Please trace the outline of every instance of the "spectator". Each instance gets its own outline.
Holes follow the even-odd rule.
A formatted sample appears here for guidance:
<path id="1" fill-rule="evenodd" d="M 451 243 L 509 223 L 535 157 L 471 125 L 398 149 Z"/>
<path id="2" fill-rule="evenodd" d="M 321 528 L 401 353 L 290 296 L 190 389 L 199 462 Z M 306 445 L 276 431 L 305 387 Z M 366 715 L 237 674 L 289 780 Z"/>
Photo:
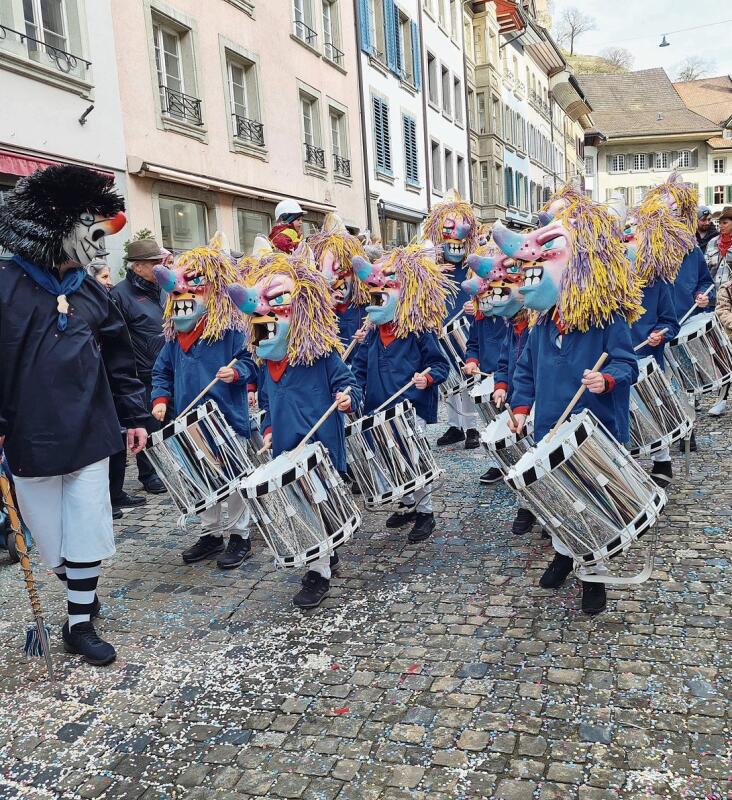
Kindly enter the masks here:
<path id="1" fill-rule="evenodd" d="M 87 267 L 88 274 L 103 286 L 107 291 L 111 290 L 114 285 L 110 273 L 110 268 L 104 260 L 100 259 L 93 259 Z"/>
<path id="2" fill-rule="evenodd" d="M 128 243 L 126 277 L 115 285 L 110 293 L 125 319 L 132 340 L 138 376 L 146 388 L 146 405 L 150 409 L 150 395 L 152 388 L 152 368 L 164 342 L 162 329 L 163 315 L 160 289 L 154 278 L 153 267 L 163 263 L 167 256 L 154 239 L 142 239 Z M 145 490 L 153 494 L 160 494 L 167 491 L 143 450 L 137 456 L 138 478 Z M 114 466 L 115 493 L 112 497 L 113 506 L 118 499 L 121 506 L 130 505 L 130 496 L 123 492 L 119 474 L 120 470 L 124 479 L 123 465 L 117 462 Z M 146 426 L 148 434 L 160 429 L 161 425 L 150 413 Z M 139 498 L 132 498 L 132 505 L 140 505 Z"/>
<path id="3" fill-rule="evenodd" d="M 697 242 L 701 250 L 705 253 L 709 242 L 717 235 L 718 231 L 712 220 L 712 213 L 710 208 L 706 206 L 702 206 L 698 208 L 697 217 L 697 225 L 696 236 Z"/>
<path id="4" fill-rule="evenodd" d="M 302 240 L 302 220 L 304 213 L 298 202 L 292 199 L 285 199 L 278 204 L 275 210 L 276 222 L 269 235 L 269 240 L 276 249 L 291 255 Z"/>
<path id="5" fill-rule="evenodd" d="M 727 283 L 730 277 L 730 270 L 732 266 L 732 206 L 726 206 L 721 213 L 719 219 L 719 234 L 708 242 L 705 257 L 711 274 L 718 286 Z"/>

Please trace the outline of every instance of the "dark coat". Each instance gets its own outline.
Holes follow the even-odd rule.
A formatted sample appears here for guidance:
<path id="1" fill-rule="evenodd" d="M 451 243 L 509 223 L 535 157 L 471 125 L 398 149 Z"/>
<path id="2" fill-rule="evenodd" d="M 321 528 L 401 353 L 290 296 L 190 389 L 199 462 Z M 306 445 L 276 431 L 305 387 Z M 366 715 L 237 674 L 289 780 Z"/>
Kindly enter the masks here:
<path id="1" fill-rule="evenodd" d="M 57 329 L 57 298 L 41 288 L 12 260 L 0 259 L 0 436 L 6 435 L 5 449 L 13 474 L 19 477 L 42 477 L 68 474 L 119 452 L 122 448 L 120 425 L 125 428 L 143 427 L 148 416 L 144 403 L 144 387 L 137 377 L 132 346 L 123 318 L 105 289 L 90 277 L 86 277 L 78 290 L 70 296 L 67 329 L 62 332 Z"/>

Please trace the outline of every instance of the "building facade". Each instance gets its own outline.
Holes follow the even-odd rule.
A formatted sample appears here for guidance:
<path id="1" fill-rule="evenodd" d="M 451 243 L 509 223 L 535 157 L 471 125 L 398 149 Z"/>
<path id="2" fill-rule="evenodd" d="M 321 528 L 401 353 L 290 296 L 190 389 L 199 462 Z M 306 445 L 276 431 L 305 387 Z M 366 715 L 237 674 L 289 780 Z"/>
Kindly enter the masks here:
<path id="1" fill-rule="evenodd" d="M 174 252 L 202 244 L 218 229 L 226 233 L 233 249 L 248 253 L 257 234 L 269 232 L 276 203 L 285 196 L 300 201 L 310 225 L 318 225 L 327 211 L 338 210 L 351 228 L 364 228 L 366 212 L 361 168 L 358 87 L 353 5 L 345 0 L 294 0 L 276 4 L 259 0 L 211 0 L 203 6 L 193 0 L 144 0 L 113 16 L 124 123 L 130 216 L 133 230 L 149 228 Z"/>

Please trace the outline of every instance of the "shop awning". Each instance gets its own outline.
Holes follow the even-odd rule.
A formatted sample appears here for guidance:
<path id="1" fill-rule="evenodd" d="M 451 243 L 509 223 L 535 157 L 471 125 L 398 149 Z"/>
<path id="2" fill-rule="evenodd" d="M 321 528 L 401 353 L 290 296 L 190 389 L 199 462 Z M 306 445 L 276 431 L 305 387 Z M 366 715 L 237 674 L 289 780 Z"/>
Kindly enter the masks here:
<path id="1" fill-rule="evenodd" d="M 56 166 L 66 162 L 51 160 L 29 155 L 0 149 L 0 174 L 7 174 L 15 176 L 19 178 L 32 175 L 36 171 L 51 166 Z M 101 173 L 108 176 L 113 177 L 113 173 L 107 170 L 96 169 Z"/>

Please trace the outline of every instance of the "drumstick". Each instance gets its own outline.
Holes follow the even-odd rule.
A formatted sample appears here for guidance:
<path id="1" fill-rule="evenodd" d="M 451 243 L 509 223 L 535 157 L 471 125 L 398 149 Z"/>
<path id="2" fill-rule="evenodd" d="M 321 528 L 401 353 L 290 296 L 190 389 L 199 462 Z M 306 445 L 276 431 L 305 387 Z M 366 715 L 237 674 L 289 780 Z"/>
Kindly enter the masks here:
<path id="1" fill-rule="evenodd" d="M 514 426 L 518 426 L 517 420 L 510 405 L 506 402 L 503 403 L 504 407 L 508 414 L 510 419 Z"/>
<path id="2" fill-rule="evenodd" d="M 219 381 L 219 377 L 215 377 L 194 399 L 176 418 L 177 419 L 183 416 L 194 407 L 215 384 Z M 232 368 L 241 357 L 241 356 L 245 354 L 246 350 L 240 350 L 226 366 L 226 368 Z"/>
<path id="3" fill-rule="evenodd" d="M 686 313 L 683 318 L 678 322 L 680 327 L 688 318 L 693 312 L 699 308 L 695 303 Z M 701 294 L 706 298 L 715 286 L 712 284 Z"/>
<path id="4" fill-rule="evenodd" d="M 551 440 L 561 426 L 565 421 L 579 400 L 586 390 L 586 386 L 582 384 L 575 394 L 570 402 L 558 420 L 544 439 L 547 441 Z M 608 353 L 603 352 L 589 372 L 597 372 L 602 366 L 608 357 Z"/>
<path id="5" fill-rule="evenodd" d="M 348 358 L 357 344 L 359 343 L 355 335 L 354 335 L 347 349 L 346 349 L 341 357 L 344 362 L 347 361 Z M 363 324 L 359 330 L 359 332 L 370 325 L 370 321 L 367 314 Z"/>
<path id="6" fill-rule="evenodd" d="M 650 335 L 648 338 L 633 348 L 635 353 L 650 343 Z M 664 335 L 668 330 L 668 328 L 665 328 L 657 332 Z"/>
<path id="7" fill-rule="evenodd" d="M 335 400 L 332 404 L 310 430 L 302 439 L 295 449 L 289 453 L 289 458 L 294 458 L 302 450 L 309 440 L 336 409 L 340 401 L 341 400 Z M 342 392 L 347 395 L 350 395 L 352 387 L 349 386 Z"/>
<path id="8" fill-rule="evenodd" d="M 377 408 L 372 414 L 376 414 L 392 403 L 396 399 L 409 389 L 414 383 L 414 377 Z M 419 373 L 420 376 L 424 376 L 431 372 L 431 366 Z"/>

